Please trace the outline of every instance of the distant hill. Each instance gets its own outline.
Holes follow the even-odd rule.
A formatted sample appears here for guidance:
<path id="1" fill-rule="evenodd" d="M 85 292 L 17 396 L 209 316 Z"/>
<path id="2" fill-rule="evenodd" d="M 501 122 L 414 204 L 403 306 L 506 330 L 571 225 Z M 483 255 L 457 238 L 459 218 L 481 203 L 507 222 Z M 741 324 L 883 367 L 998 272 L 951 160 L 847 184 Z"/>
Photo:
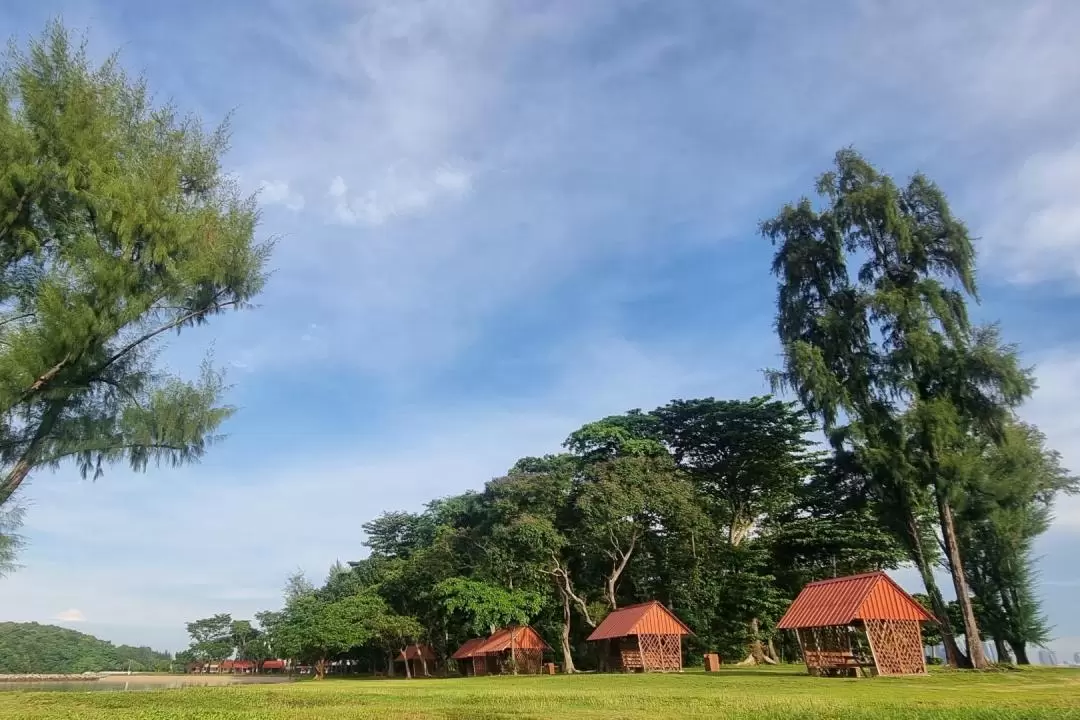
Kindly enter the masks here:
<path id="1" fill-rule="evenodd" d="M 60 627 L 35 623 L 18 623 L 0 622 L 0 673 L 78 673 L 90 671 L 129 670 L 147 671 L 157 669 L 168 669 L 170 656 L 145 647 L 118 646 L 90 635 Z"/>

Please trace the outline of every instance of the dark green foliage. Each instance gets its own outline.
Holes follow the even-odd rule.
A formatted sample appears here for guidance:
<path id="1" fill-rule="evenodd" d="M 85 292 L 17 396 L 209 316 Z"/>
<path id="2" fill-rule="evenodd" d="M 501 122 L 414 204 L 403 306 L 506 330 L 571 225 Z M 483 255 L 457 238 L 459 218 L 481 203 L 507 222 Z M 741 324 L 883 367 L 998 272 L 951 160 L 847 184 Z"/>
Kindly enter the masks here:
<path id="1" fill-rule="evenodd" d="M 26 674 L 52 674 L 132 670 L 141 671 L 168 670 L 171 660 L 169 655 L 143 647 L 117 646 L 89 635 L 61 627 L 31 623 L 0 623 L 0 673 Z"/>
<path id="2" fill-rule="evenodd" d="M 192 640 L 188 652 L 194 660 L 203 663 L 214 663 L 231 657 L 235 649 L 234 628 L 233 620 L 229 614 L 219 614 L 187 623 L 186 629 Z"/>
<path id="3" fill-rule="evenodd" d="M 945 194 L 919 173 L 902 187 L 848 148 L 837 153 L 834 167 L 817 180 L 820 208 L 804 198 L 761 225 L 762 234 L 777 247 L 772 270 L 779 280 L 776 326 L 783 349 L 784 367 L 770 374 L 775 386 L 793 390 L 805 407 L 831 431 L 848 422 L 852 450 L 877 486 L 890 526 L 901 534 L 922 574 L 943 628 L 951 662 L 960 662 L 945 609 L 932 577 L 931 562 L 922 544 L 927 496 L 932 500 L 971 649 L 971 662 L 981 668 L 984 664 L 957 534 L 955 508 L 964 485 L 956 462 L 973 433 L 999 442 L 1012 409 L 1032 392 L 1031 372 L 1019 366 L 1015 348 L 1000 343 L 996 329 L 971 326 L 966 302 L 976 298 L 974 248 L 967 227 L 952 215 Z"/>

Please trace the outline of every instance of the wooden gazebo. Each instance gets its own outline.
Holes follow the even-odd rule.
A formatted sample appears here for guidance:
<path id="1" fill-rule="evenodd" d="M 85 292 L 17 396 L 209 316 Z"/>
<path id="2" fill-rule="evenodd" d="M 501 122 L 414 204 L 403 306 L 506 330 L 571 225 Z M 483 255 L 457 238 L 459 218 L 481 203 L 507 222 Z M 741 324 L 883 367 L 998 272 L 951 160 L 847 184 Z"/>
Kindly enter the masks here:
<path id="1" fill-rule="evenodd" d="M 656 600 L 626 607 L 612 611 L 590 635 L 587 640 L 591 642 L 610 640 L 608 664 L 626 671 L 659 672 L 682 671 L 682 636 L 693 634 L 685 624 L 669 610 Z"/>
<path id="2" fill-rule="evenodd" d="M 544 652 L 552 650 L 535 629 L 530 626 L 510 626 L 499 629 L 487 638 L 475 638 L 466 642 L 451 657 L 458 662 L 459 669 L 463 674 L 482 675 L 510 672 L 516 667 L 518 672 L 536 674 L 541 671 Z"/>
<path id="3" fill-rule="evenodd" d="M 935 620 L 925 609 L 882 571 L 813 582 L 805 586 L 778 624 L 778 629 L 794 630 L 808 670 L 812 675 L 849 675 L 872 670 L 879 675 L 925 674 L 926 670 L 920 623 Z"/>
<path id="4" fill-rule="evenodd" d="M 412 644 L 407 646 L 394 657 L 395 665 L 401 664 L 405 669 L 405 674 L 414 677 L 428 676 L 436 668 L 437 656 L 431 647 L 425 644 Z"/>

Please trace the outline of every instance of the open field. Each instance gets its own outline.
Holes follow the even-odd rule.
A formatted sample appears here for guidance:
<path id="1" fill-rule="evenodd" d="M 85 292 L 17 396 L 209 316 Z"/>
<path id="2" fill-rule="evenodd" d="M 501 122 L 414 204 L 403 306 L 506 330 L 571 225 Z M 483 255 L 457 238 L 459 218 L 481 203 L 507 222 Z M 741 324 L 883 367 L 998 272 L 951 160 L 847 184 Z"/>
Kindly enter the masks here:
<path id="1" fill-rule="evenodd" d="M 994 673 L 936 673 L 929 677 L 902 679 L 820 679 L 807 677 L 796 667 L 763 669 L 729 669 L 710 676 L 696 671 L 680 675 L 604 675 L 504 677 L 433 680 L 333 680 L 275 685 L 181 689 L 140 692 L 0 692 L 0 717 L 31 720 L 121 718 L 153 720 L 207 719 L 220 720 L 308 720 L 327 718 L 374 718 L 411 719 L 580 718 L 611 720 L 658 720 L 664 718 L 707 718 L 754 719 L 819 717 L 848 720 L 931 718 L 945 720 L 965 718 L 1080 718 L 1080 670 L 1044 669 Z"/>

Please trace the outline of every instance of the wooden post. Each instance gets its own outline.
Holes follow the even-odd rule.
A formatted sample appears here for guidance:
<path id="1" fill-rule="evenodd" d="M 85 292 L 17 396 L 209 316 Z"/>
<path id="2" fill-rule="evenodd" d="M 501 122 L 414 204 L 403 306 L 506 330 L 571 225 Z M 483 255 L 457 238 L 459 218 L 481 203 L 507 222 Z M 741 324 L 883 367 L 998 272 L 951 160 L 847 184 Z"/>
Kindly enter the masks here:
<path id="1" fill-rule="evenodd" d="M 881 664 L 875 642 L 874 643 L 873 633 L 871 633 L 868 626 L 863 622 L 863 628 L 868 640 L 873 658 L 874 658 L 875 668 L 878 676 L 882 676 Z"/>

